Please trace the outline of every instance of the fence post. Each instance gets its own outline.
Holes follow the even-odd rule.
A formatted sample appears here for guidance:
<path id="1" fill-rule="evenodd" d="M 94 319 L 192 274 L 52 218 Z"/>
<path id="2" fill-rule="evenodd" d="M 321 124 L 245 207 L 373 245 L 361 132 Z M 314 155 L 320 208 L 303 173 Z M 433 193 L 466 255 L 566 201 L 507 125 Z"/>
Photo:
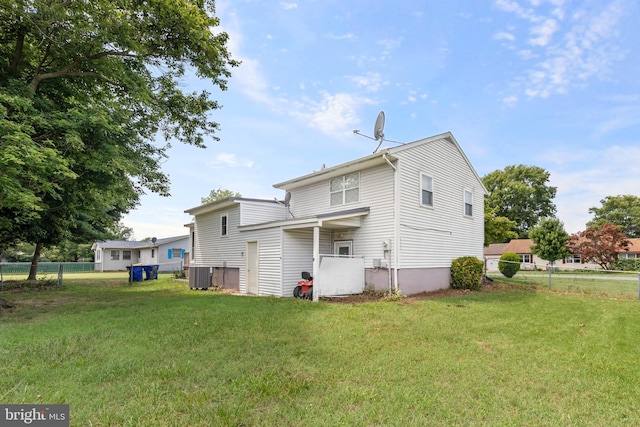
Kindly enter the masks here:
<path id="1" fill-rule="evenodd" d="M 638 298 L 640 301 L 640 271 L 638 274 Z"/>
<path id="2" fill-rule="evenodd" d="M 547 267 L 548 269 L 548 289 L 550 290 L 552 286 L 552 282 L 551 275 L 553 267 L 553 262 L 550 262 Z"/>
<path id="3" fill-rule="evenodd" d="M 62 286 L 63 276 L 63 267 L 62 263 L 59 263 L 58 266 L 58 277 L 57 286 L 60 287 Z"/>

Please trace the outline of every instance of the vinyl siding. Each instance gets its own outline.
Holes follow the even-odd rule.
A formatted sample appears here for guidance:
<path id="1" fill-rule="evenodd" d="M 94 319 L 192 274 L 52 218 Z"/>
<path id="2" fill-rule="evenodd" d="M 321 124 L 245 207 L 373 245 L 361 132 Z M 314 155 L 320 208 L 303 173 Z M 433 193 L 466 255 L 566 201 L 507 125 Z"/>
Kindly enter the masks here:
<path id="1" fill-rule="evenodd" d="M 202 267 L 222 267 L 226 261 L 226 267 L 244 268 L 244 261 L 243 254 L 246 250 L 243 238 L 240 234 L 237 228 L 239 224 L 240 212 L 240 205 L 236 205 L 225 210 L 217 211 L 195 216 L 194 228 L 196 239 L 194 246 L 195 248 L 195 266 Z M 221 216 L 227 214 L 227 236 L 221 236 Z"/>
<path id="2" fill-rule="evenodd" d="M 280 204 L 251 201 L 240 201 L 240 218 L 239 225 L 243 226 L 248 225 L 287 219 L 287 210 L 285 206 Z"/>
<path id="3" fill-rule="evenodd" d="M 455 144 L 445 139 L 441 139 L 428 144 L 420 145 L 398 153 L 401 192 L 399 229 L 400 239 L 400 268 L 441 267 L 449 267 L 452 259 L 468 255 L 482 257 L 483 245 L 484 211 L 484 191 L 476 176 Z M 434 197 L 432 208 L 421 205 L 420 183 L 422 173 L 432 177 Z M 464 189 L 473 193 L 473 217 L 464 217 Z"/>
<path id="4" fill-rule="evenodd" d="M 282 230 L 278 227 L 252 231 L 246 231 L 241 233 L 243 252 L 242 266 L 239 272 L 240 276 L 239 291 L 246 294 L 247 288 L 246 251 L 246 242 L 256 241 L 258 245 L 258 295 L 269 295 L 282 296 L 281 261 L 281 236 Z"/>
<path id="5" fill-rule="evenodd" d="M 394 196 L 393 192 L 394 178 L 393 170 L 390 165 L 385 164 L 360 171 L 360 197 L 359 202 L 334 206 L 330 206 L 329 180 L 292 190 L 291 209 L 296 217 L 310 216 L 364 207 L 370 207 L 370 213 L 362 217 L 361 227 L 348 230 L 333 230 L 331 241 L 325 253 L 333 253 L 333 240 L 353 240 L 353 254 L 365 257 L 365 266 L 372 266 L 372 258 L 383 258 L 383 252 L 382 241 L 393 239 Z"/>

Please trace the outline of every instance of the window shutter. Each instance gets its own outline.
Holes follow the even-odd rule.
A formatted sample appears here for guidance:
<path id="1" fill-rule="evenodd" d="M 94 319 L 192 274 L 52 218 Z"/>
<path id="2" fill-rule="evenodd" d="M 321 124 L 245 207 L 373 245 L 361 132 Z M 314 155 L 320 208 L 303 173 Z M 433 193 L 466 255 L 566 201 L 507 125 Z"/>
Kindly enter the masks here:
<path id="1" fill-rule="evenodd" d="M 185 251 L 186 253 L 185 249 L 181 249 L 181 258 L 184 259 Z"/>
<path id="2" fill-rule="evenodd" d="M 172 259 L 172 255 L 173 255 L 172 253 L 173 251 L 170 247 L 168 250 L 168 259 Z"/>

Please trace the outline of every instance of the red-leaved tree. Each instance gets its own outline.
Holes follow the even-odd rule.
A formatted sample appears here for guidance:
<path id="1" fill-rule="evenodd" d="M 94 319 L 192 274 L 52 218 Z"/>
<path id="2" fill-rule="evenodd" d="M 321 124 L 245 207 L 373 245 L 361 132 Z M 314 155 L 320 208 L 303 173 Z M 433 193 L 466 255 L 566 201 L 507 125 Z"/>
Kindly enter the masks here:
<path id="1" fill-rule="evenodd" d="M 621 231 L 621 227 L 613 225 L 609 223 L 605 223 L 602 227 L 591 226 L 584 231 L 572 235 L 568 243 L 569 251 L 574 254 L 580 254 L 583 263 L 593 262 L 608 270 L 617 259 L 619 253 L 625 251 L 630 243 L 625 233 Z"/>

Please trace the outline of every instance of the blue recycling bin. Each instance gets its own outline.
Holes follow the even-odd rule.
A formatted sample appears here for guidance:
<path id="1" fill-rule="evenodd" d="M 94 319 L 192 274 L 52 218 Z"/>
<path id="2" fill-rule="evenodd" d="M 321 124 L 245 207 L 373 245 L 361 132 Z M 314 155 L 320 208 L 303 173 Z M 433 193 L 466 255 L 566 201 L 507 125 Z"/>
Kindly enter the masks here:
<path id="1" fill-rule="evenodd" d="M 158 271 L 159 265 L 148 265 L 143 267 L 145 272 L 145 279 L 148 280 L 157 280 L 158 278 Z"/>
<path id="2" fill-rule="evenodd" d="M 132 266 L 131 269 L 131 276 L 133 281 L 143 281 L 143 266 Z"/>

